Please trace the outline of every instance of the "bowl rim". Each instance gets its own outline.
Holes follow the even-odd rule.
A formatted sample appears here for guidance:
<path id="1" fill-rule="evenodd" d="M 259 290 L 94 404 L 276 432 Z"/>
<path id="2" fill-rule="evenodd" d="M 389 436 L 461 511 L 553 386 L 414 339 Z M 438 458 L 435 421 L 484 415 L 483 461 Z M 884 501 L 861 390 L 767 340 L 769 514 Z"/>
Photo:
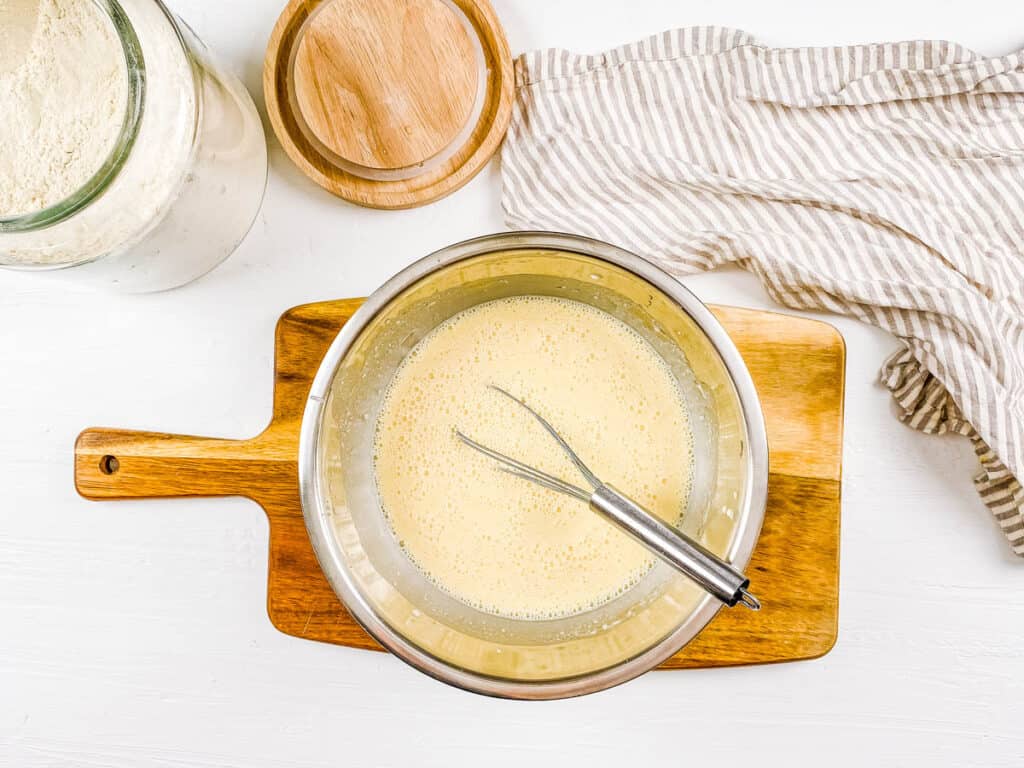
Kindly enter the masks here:
<path id="1" fill-rule="evenodd" d="M 440 249 L 406 267 L 374 291 L 345 324 L 327 350 L 311 386 L 301 424 L 298 460 L 299 489 L 305 523 L 315 555 L 330 585 L 357 622 L 382 646 L 420 671 L 443 682 L 468 691 L 497 697 L 534 700 L 567 698 L 603 690 L 628 681 L 661 664 L 696 637 L 723 606 L 711 596 L 705 594 L 691 615 L 661 640 L 642 653 L 606 669 L 567 678 L 539 681 L 517 681 L 473 672 L 440 659 L 405 638 L 386 623 L 363 596 L 349 573 L 329 519 L 320 505 L 320 479 L 317 470 L 317 450 L 327 398 L 336 373 L 351 346 L 373 319 L 404 290 L 436 271 L 454 263 L 495 252 L 522 250 L 549 250 L 573 253 L 613 264 L 641 278 L 668 296 L 694 321 L 716 349 L 737 392 L 747 436 L 746 468 L 750 479 L 741 507 L 739 529 L 725 556 L 741 570 L 748 564 L 761 529 L 767 498 L 768 470 L 768 447 L 763 412 L 751 376 L 734 343 L 709 309 L 674 277 L 637 254 L 599 240 L 563 233 L 536 231 L 519 231 L 475 237 Z"/>

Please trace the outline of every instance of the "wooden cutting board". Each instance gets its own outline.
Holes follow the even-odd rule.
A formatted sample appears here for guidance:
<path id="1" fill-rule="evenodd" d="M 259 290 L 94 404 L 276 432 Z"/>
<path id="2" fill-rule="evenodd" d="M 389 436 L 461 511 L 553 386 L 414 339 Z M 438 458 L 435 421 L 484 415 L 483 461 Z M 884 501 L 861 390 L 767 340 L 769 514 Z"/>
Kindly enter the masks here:
<path id="1" fill-rule="evenodd" d="M 767 509 L 762 533 L 747 572 L 764 607 L 758 614 L 743 610 L 722 611 L 698 637 L 663 666 L 670 668 L 722 666 L 815 658 L 829 652 L 837 638 L 841 457 L 846 346 L 836 329 L 824 323 L 775 313 L 724 307 L 712 307 L 746 360 L 763 405 L 767 424 L 771 469 Z M 297 446 L 302 414 L 311 381 L 331 341 L 362 300 L 354 299 L 304 305 L 287 311 L 277 324 L 273 418 L 265 431 L 250 440 L 232 440 L 110 429 L 86 429 L 75 445 L 75 484 L 82 497 L 95 500 L 199 496 L 245 496 L 259 503 L 268 514 L 270 533 L 267 607 L 271 621 L 281 631 L 297 637 L 368 649 L 381 649 L 348 615 L 319 569 L 304 526 L 298 492 Z"/>

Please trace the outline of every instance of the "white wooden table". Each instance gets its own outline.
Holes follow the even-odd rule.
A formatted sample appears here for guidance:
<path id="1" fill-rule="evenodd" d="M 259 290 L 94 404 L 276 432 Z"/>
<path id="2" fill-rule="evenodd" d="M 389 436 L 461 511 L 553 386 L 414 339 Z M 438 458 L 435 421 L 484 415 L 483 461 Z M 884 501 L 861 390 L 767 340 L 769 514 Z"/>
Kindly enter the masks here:
<path id="1" fill-rule="evenodd" d="M 1015 561 L 970 485 L 975 461 L 965 440 L 924 437 L 897 423 L 875 371 L 895 342 L 881 332 L 837 318 L 849 346 L 840 636 L 834 652 L 819 661 L 757 668 L 652 673 L 625 687 L 579 700 L 530 705 L 475 697 L 435 683 L 386 655 L 300 641 L 274 631 L 264 612 L 267 523 L 256 505 L 240 499 L 94 504 L 78 499 L 72 487 L 72 443 L 80 428 L 102 425 L 239 437 L 255 434 L 270 416 L 272 329 L 281 310 L 301 302 L 365 294 L 416 257 L 457 240 L 502 229 L 496 163 L 460 192 L 430 207 L 400 213 L 363 210 L 337 201 L 298 174 L 272 139 L 272 169 L 264 209 L 242 249 L 211 275 L 188 288 L 161 295 L 113 298 L 58 290 L 48 281 L 3 273 L 0 282 L 0 766 L 185 766 L 272 768 L 342 765 L 503 765 L 664 763 L 863 764 L 1019 766 L 1024 755 L 1024 564 Z M 851 43 L 918 37 L 952 38 L 987 54 L 1003 54 L 1024 45 L 1024 5 L 1019 0 L 822 2 L 495 0 L 514 51 L 557 44 L 592 52 L 676 25 L 714 23 L 741 27 L 772 45 Z M 173 0 L 171 4 L 243 78 L 261 105 L 260 78 L 263 47 L 283 0 Z M 686 281 L 705 301 L 771 307 L 759 285 L 746 274 L 727 272 Z"/>

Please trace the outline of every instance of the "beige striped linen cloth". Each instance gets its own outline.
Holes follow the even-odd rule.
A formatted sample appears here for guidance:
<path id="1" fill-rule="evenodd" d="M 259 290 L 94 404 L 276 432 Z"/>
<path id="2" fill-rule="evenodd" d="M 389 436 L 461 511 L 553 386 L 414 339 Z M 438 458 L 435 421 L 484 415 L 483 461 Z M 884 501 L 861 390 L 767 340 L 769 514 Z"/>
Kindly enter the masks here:
<path id="1" fill-rule="evenodd" d="M 882 365 L 881 380 L 893 393 L 901 420 L 927 433 L 957 433 L 971 438 L 982 466 L 974 484 L 1018 555 L 1024 552 L 1024 358 L 1024 51 L 989 59 L 949 42 L 921 41 L 847 47 L 769 49 L 742 31 L 713 27 L 678 29 L 594 56 L 549 49 L 523 55 L 516 61 L 517 97 L 502 155 L 503 204 L 510 228 L 561 230 L 589 235 L 635 250 L 680 276 L 732 262 L 758 275 L 773 299 L 788 307 L 846 314 L 888 330 L 902 342 L 900 351 Z"/>

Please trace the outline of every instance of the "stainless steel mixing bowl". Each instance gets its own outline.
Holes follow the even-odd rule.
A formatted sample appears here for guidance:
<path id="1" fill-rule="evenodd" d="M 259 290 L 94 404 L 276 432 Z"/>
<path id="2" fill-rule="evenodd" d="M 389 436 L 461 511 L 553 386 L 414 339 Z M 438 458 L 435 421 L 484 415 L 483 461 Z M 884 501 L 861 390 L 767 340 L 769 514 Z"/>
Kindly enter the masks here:
<path id="1" fill-rule="evenodd" d="M 693 487 L 681 522 L 684 530 L 742 569 L 747 565 L 762 524 L 767 489 L 768 453 L 762 411 L 748 371 L 727 334 L 708 309 L 672 277 L 636 255 L 601 242 L 563 234 L 524 232 L 482 237 L 445 248 L 413 264 L 378 289 L 345 325 L 325 356 L 310 391 L 300 437 L 299 478 L 306 526 L 319 562 L 333 588 L 359 623 L 387 649 L 428 675 L 470 691 L 511 698 L 552 699 L 589 693 L 621 683 L 657 666 L 692 640 L 715 615 L 721 604 L 660 561 L 634 588 L 601 606 L 569 617 L 541 621 L 512 619 L 485 613 L 454 599 L 427 579 L 401 550 L 381 510 L 374 482 L 372 448 L 376 421 L 387 386 L 401 361 L 420 339 L 451 316 L 481 302 L 514 295 L 552 295 L 585 302 L 617 316 L 648 340 L 669 364 L 678 379 L 691 413 L 695 459 Z"/>

